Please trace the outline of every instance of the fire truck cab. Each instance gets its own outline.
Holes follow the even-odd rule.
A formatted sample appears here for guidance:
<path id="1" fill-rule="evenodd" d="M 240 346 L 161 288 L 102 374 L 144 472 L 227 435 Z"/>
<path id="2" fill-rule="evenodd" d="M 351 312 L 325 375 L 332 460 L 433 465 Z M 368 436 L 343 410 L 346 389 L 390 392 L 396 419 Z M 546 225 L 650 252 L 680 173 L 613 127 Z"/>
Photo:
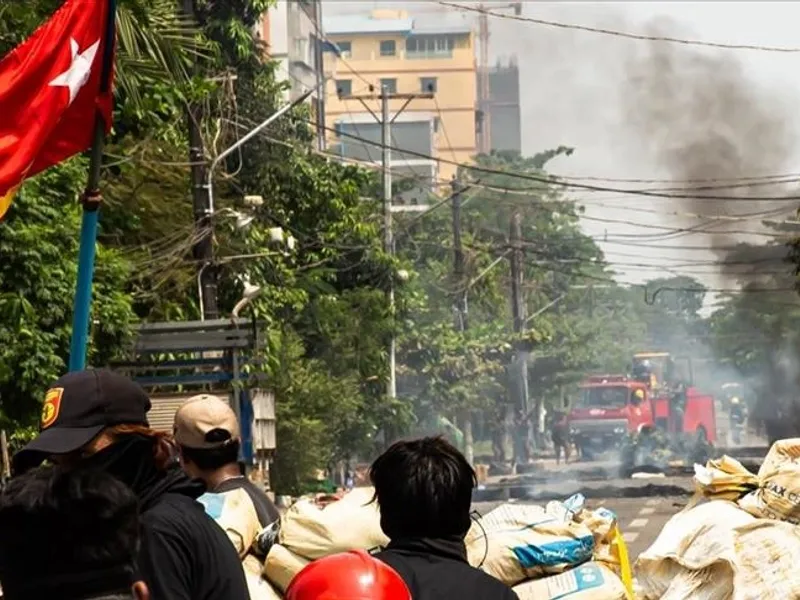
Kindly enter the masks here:
<path id="1" fill-rule="evenodd" d="M 668 352 L 647 352 L 634 355 L 632 369 L 636 380 L 647 386 L 651 396 L 654 414 L 655 426 L 670 433 L 694 436 L 699 440 L 714 443 L 717 437 L 716 426 L 715 404 L 713 395 L 703 394 L 692 385 L 692 373 L 691 362 L 688 358 L 683 359 L 684 365 L 677 364 Z"/>
<path id="2" fill-rule="evenodd" d="M 569 422 L 571 438 L 584 456 L 617 447 L 629 433 L 636 433 L 647 427 L 654 427 L 654 408 L 647 385 L 624 375 L 599 375 L 588 377 L 580 387 L 580 398 L 570 411 Z"/>

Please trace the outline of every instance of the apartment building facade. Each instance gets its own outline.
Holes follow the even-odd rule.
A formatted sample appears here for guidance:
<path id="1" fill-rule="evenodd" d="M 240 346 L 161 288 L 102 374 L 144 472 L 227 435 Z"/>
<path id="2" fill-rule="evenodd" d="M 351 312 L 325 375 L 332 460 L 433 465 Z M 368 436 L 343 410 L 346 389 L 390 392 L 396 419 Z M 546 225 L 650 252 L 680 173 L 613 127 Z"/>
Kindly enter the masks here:
<path id="1" fill-rule="evenodd" d="M 325 119 L 329 134 L 328 149 L 344 157 L 380 163 L 380 123 L 381 105 L 378 99 L 359 100 L 351 96 L 379 94 L 384 85 L 390 93 L 406 94 L 433 93 L 433 99 L 415 98 L 398 98 L 390 101 L 390 115 L 403 111 L 392 125 L 392 156 L 390 166 L 393 172 L 404 172 L 420 181 L 428 177 L 433 187 L 439 187 L 450 181 L 457 171 L 456 163 L 470 162 L 476 153 L 476 66 L 473 29 L 465 25 L 438 25 L 429 18 L 414 18 L 404 11 L 375 10 L 370 14 L 329 17 L 322 20 L 326 39 L 338 46 L 341 57 L 326 53 L 325 73 L 334 78 L 327 83 Z M 371 145 L 355 138 L 370 140 Z"/>
<path id="2" fill-rule="evenodd" d="M 490 122 L 490 146 L 492 150 L 522 152 L 522 130 L 519 69 L 515 56 L 507 61 L 499 62 L 489 70 L 489 98 L 487 104 Z"/>
<path id="3" fill-rule="evenodd" d="M 277 78 L 289 84 L 284 92 L 284 100 L 288 102 L 296 99 L 304 93 L 321 85 L 323 81 L 324 59 L 322 39 L 322 0 L 277 0 L 263 16 L 256 32 L 264 43 L 268 57 L 278 63 Z M 309 99 L 321 133 L 324 129 L 325 95 L 323 89 L 319 89 Z"/>

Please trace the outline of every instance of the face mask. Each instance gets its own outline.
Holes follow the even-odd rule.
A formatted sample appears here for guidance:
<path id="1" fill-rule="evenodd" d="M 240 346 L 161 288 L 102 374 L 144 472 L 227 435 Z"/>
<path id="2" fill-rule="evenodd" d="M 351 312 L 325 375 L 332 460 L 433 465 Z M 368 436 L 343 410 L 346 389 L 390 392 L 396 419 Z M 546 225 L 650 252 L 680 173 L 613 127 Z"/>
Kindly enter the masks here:
<path id="1" fill-rule="evenodd" d="M 139 496 L 160 474 L 156 466 L 153 454 L 153 442 L 146 437 L 135 435 L 129 435 L 123 437 L 118 441 L 91 456 L 81 459 L 74 468 L 97 470 L 110 474 L 129 486 Z"/>

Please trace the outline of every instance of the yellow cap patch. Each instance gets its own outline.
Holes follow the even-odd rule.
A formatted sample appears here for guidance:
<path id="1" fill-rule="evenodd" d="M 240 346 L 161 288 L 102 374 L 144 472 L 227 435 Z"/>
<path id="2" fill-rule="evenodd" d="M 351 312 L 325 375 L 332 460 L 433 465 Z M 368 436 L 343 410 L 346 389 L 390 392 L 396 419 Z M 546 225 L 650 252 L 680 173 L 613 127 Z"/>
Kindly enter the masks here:
<path id="1" fill-rule="evenodd" d="M 59 414 L 61 401 L 64 390 L 64 388 L 53 388 L 47 391 L 42 409 L 41 422 L 41 428 L 45 429 L 53 424 L 57 419 Z"/>

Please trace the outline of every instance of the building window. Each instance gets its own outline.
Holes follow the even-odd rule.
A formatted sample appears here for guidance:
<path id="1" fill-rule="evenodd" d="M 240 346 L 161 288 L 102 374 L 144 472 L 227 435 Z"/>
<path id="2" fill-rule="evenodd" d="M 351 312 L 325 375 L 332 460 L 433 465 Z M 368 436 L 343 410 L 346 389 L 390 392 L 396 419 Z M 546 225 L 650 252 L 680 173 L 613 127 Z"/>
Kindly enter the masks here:
<path id="1" fill-rule="evenodd" d="M 439 118 L 438 116 L 433 118 L 433 129 L 434 133 L 438 133 L 438 132 L 440 128 L 440 116 Z"/>
<path id="2" fill-rule="evenodd" d="M 384 40 L 380 42 L 380 56 L 386 57 L 395 56 L 396 54 L 396 42 L 393 40 Z"/>
<path id="3" fill-rule="evenodd" d="M 451 57 L 455 46 L 455 36 L 424 35 L 417 35 L 406 38 L 406 54 L 408 58 L 446 58 Z"/>
<path id="4" fill-rule="evenodd" d="M 338 96 L 350 96 L 352 93 L 352 80 L 348 79 L 344 79 L 340 80 L 336 80 L 336 90 Z"/>
<path id="5" fill-rule="evenodd" d="M 342 128 L 342 123 L 341 123 L 337 121 L 337 122 L 334 123 L 334 134 L 336 138 L 340 138 L 341 137 L 343 126 Z"/>
<path id="6" fill-rule="evenodd" d="M 380 87 L 383 92 L 384 88 L 387 94 L 397 94 L 397 79 L 393 78 L 389 79 L 380 79 Z"/>
<path id="7" fill-rule="evenodd" d="M 438 91 L 438 82 L 436 77 L 421 77 L 420 80 L 420 88 L 422 93 L 434 93 Z"/>
<path id="8" fill-rule="evenodd" d="M 341 42 L 336 42 L 342 57 L 346 58 L 350 58 L 352 55 L 352 46 L 351 41 L 339 41 Z"/>

